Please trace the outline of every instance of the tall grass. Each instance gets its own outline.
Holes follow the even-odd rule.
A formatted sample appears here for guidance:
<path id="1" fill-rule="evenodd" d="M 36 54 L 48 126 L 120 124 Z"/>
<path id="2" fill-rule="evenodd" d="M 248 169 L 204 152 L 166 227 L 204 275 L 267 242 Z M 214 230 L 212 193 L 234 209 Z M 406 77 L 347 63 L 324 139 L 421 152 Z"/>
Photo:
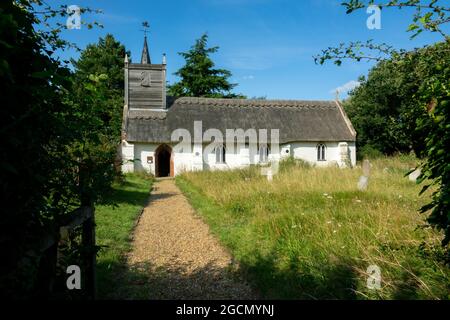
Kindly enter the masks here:
<path id="1" fill-rule="evenodd" d="M 270 183 L 255 168 L 226 172 L 206 172 L 186 173 L 177 178 L 177 183 L 212 230 L 230 250 L 255 287 L 267 298 L 338 299 L 448 299 L 450 290 L 450 271 L 440 262 L 443 252 L 439 245 L 441 235 L 425 225 L 424 220 L 426 216 L 418 214 L 418 209 L 429 200 L 430 193 L 418 197 L 420 187 L 406 178 L 405 174 L 417 164 L 414 158 L 404 156 L 392 158 L 382 158 L 372 161 L 371 173 L 368 190 L 364 192 L 357 190 L 358 177 L 363 174 L 361 169 L 313 168 L 291 161 L 282 165 L 280 172 Z M 377 290 L 367 288 L 367 267 L 377 265 L 381 270 L 381 289 Z"/>

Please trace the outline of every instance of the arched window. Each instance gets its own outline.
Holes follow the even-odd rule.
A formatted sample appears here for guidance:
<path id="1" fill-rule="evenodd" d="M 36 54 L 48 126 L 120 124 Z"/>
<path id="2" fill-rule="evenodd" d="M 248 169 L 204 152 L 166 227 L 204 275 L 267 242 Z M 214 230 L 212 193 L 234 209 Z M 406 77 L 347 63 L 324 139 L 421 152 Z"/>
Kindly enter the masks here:
<path id="1" fill-rule="evenodd" d="M 216 162 L 217 163 L 226 163 L 226 150 L 224 146 L 222 145 L 220 145 L 215 148 Z"/>
<path id="2" fill-rule="evenodd" d="M 326 146 L 323 144 L 318 144 L 317 147 L 317 161 L 326 161 Z"/>
<path id="3" fill-rule="evenodd" d="M 244 147 L 247 148 L 249 148 L 250 144 L 250 137 L 248 136 L 246 136 L 245 139 Z"/>
<path id="4" fill-rule="evenodd" d="M 268 158 L 270 151 L 268 146 L 266 145 L 261 145 L 259 148 L 259 153 L 258 151 L 259 157 L 259 162 L 262 163 L 266 163 L 268 162 Z"/>

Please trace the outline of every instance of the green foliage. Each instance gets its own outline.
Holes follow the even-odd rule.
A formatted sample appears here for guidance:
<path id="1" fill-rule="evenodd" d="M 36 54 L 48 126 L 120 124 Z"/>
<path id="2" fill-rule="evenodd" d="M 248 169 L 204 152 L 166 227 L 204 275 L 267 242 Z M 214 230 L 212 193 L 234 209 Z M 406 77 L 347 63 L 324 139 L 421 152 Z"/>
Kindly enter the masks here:
<path id="1" fill-rule="evenodd" d="M 279 168 L 280 172 L 285 172 L 291 170 L 296 167 L 300 167 L 306 169 L 311 168 L 313 165 L 301 159 L 295 159 L 294 156 L 289 156 L 289 157 L 282 159 L 279 164 Z"/>
<path id="2" fill-rule="evenodd" d="M 427 48 L 414 50 L 392 59 L 381 61 L 370 71 L 368 77 L 360 79 L 361 86 L 352 91 L 349 98 L 345 103 L 345 108 L 358 134 L 357 139 L 358 147 L 369 146 L 385 154 L 392 154 L 398 152 L 408 153 L 413 149 L 419 156 L 424 148 L 424 143 L 425 136 L 416 131 L 416 120 L 427 116 L 416 96 L 416 93 L 425 81 L 437 73 L 434 61 L 438 59 L 443 59 L 445 65 L 450 65 L 450 47 L 445 42 Z"/>
<path id="3" fill-rule="evenodd" d="M 446 40 L 448 36 L 443 29 L 450 21 L 450 6 L 442 4 L 447 0 L 419 1 L 421 0 L 391 0 L 387 1 L 379 0 L 352 0 L 348 2 L 341 2 L 346 9 L 347 14 L 366 8 L 370 5 L 376 5 L 381 8 L 414 8 L 415 12 L 412 18 L 412 23 L 408 26 L 407 31 L 414 33 L 410 38 L 414 38 L 425 31 L 440 33 Z M 315 62 L 321 65 L 330 60 L 339 66 L 347 59 L 359 61 L 365 60 L 374 61 L 380 61 L 391 58 L 395 58 L 405 53 L 404 49 L 396 49 L 392 46 L 385 43 L 379 44 L 370 39 L 366 41 L 354 41 L 347 43 L 342 43 L 335 47 L 329 47 L 314 57 Z"/>
<path id="4" fill-rule="evenodd" d="M 64 114 L 68 112 L 67 107 L 61 100 L 61 88 L 68 87 L 69 70 L 62 67 L 46 53 L 44 39 L 34 32 L 33 24 L 36 16 L 28 8 L 21 8 L 12 1 L 2 1 L 0 5 L 0 72 L 2 108 L 0 117 L 3 142 L 0 147 L 0 172 L 1 200 L 3 208 L 0 218 L 1 233 L 0 244 L 2 255 L 2 263 L 0 269 L 0 279 L 1 295 L 11 297 L 26 297 L 26 293 L 35 285 L 37 259 L 30 257 L 25 266 L 18 265 L 26 251 L 35 248 L 39 244 L 38 239 L 53 228 L 58 219 L 67 211 L 72 197 L 67 188 L 69 181 L 66 171 L 67 165 L 61 157 L 68 139 L 62 119 Z M 22 5 L 28 3 L 21 0 Z"/>
<path id="5" fill-rule="evenodd" d="M 70 45 L 59 37 L 62 26 L 57 25 L 52 29 L 49 20 L 53 17 L 66 15 L 59 9 L 52 9 L 42 1 L 3 1 L 0 6 L 0 62 L 1 94 L 4 106 L 1 110 L 2 131 L 5 142 L 1 144 L 0 173 L 1 198 L 4 209 L 0 217 L 0 245 L 3 261 L 0 272 L 1 295 L 11 298 L 27 298 L 37 294 L 38 267 L 40 263 L 39 247 L 45 235 L 58 235 L 58 227 L 68 213 L 80 205 L 92 205 L 105 197 L 115 176 L 113 163 L 115 158 L 118 139 L 118 131 L 111 114 L 110 106 L 104 104 L 109 99 L 109 89 L 119 81 L 104 74 L 78 74 L 74 77 L 68 68 L 63 67 L 52 55 L 55 48 L 66 48 Z"/>
<path id="6" fill-rule="evenodd" d="M 64 123 L 70 134 L 71 140 L 65 145 L 66 149 L 65 158 L 74 168 L 75 175 L 73 179 L 77 181 L 72 190 L 77 196 L 80 205 L 92 205 L 101 199 L 114 180 L 116 174 L 114 166 L 119 138 L 118 130 L 112 124 L 112 120 L 110 116 L 110 110 L 106 108 L 104 101 L 108 92 L 107 85 L 108 76 L 103 75 L 90 75 L 84 82 L 82 87 L 76 87 L 76 83 L 66 94 L 65 103 L 70 107 L 70 111 L 64 119 Z"/>
<path id="7" fill-rule="evenodd" d="M 231 75 L 230 71 L 223 69 L 216 69 L 214 62 L 210 59 L 210 54 L 218 52 L 219 47 L 207 47 L 208 35 L 204 33 L 196 42 L 189 51 L 178 53 L 186 60 L 186 64 L 174 74 L 182 79 L 169 87 L 169 94 L 177 97 L 186 96 L 198 97 L 227 98 L 245 98 L 242 95 L 231 93 L 231 90 L 237 85 L 229 83 L 228 79 Z"/>
<path id="8" fill-rule="evenodd" d="M 112 34 L 107 34 L 104 38 L 100 38 L 97 44 L 89 44 L 82 52 L 80 58 L 76 61 L 72 59 L 72 63 L 75 69 L 74 82 L 74 92 L 76 97 L 82 93 L 85 83 L 90 81 L 89 78 L 92 75 L 100 76 L 101 75 L 106 75 L 102 85 L 97 89 L 102 91 L 97 93 L 102 97 L 96 103 L 100 104 L 98 108 L 103 110 L 103 115 L 104 125 L 111 129 L 111 135 L 118 138 L 120 135 L 122 116 L 124 88 L 124 84 L 123 61 L 126 54 L 131 55 L 125 49 L 124 45 L 116 41 Z"/>
<path id="9" fill-rule="evenodd" d="M 333 60 L 334 64 L 340 66 L 343 62 L 343 60 L 349 59 L 358 61 L 365 60 L 380 61 L 396 54 L 398 54 L 396 50 L 391 46 L 384 43 L 380 44 L 374 43 L 372 39 L 365 42 L 359 41 L 347 43 L 349 44 L 343 43 L 336 47 L 329 47 L 320 52 L 322 53 L 313 57 L 316 64 L 322 65 L 329 60 Z"/>
<path id="10" fill-rule="evenodd" d="M 370 145 L 364 145 L 364 146 L 358 149 L 358 155 L 357 153 L 358 159 L 374 159 L 379 158 L 383 156 L 383 153 L 377 149 Z"/>
<path id="11" fill-rule="evenodd" d="M 348 2 L 344 2 L 341 4 L 347 8 L 347 14 L 365 8 L 370 5 L 376 5 L 381 8 L 397 7 L 398 8 L 411 8 L 416 9 L 411 23 L 406 30 L 414 34 L 410 38 L 414 38 L 424 31 L 437 32 L 444 36 L 446 35 L 442 29 L 444 24 L 448 23 L 450 19 L 448 3 L 446 0 L 434 0 L 430 1 L 410 0 L 365 0 L 367 1 L 359 0 L 351 0 Z M 443 2 L 447 2 L 444 6 Z"/>
<path id="12" fill-rule="evenodd" d="M 70 15 L 67 4 L 49 4 L 43 0 L 13 0 L 12 2 L 33 14 L 32 18 L 33 22 L 37 27 L 35 31 L 44 45 L 46 53 L 50 54 L 59 49 L 73 48 L 79 51 L 79 48 L 76 43 L 71 42 L 61 37 L 61 33 L 66 29 L 66 18 Z M 84 16 L 81 20 L 81 25 L 89 29 L 96 27 L 103 27 L 99 22 L 88 20 L 89 14 L 98 14 L 103 12 L 101 10 L 88 7 L 79 6 L 80 14 Z"/>
<path id="13" fill-rule="evenodd" d="M 102 248 L 99 253 L 97 261 L 98 291 L 100 299 L 107 298 L 130 298 L 129 292 L 125 292 L 127 281 L 123 278 L 126 274 L 126 255 L 129 251 L 131 247 L 130 239 L 133 228 L 140 213 L 148 198 L 149 193 L 153 180 L 150 176 L 146 176 L 137 174 L 129 174 L 124 176 L 123 182 L 113 184 L 113 189 L 107 196 L 107 201 L 100 204 L 96 207 L 96 230 L 97 244 Z M 125 281 L 117 281 L 118 277 Z"/>
<path id="14" fill-rule="evenodd" d="M 442 54 L 440 58 L 428 56 L 429 62 L 434 64 L 435 73 L 427 79 L 420 88 L 417 95 L 422 103 L 423 109 L 427 111 L 428 116 L 418 120 L 417 134 L 426 134 L 426 146 L 423 154 L 427 159 L 423 166 L 423 172 L 421 180 L 427 182 L 423 190 L 427 189 L 432 185 L 437 186 L 437 190 L 434 192 L 432 202 L 422 208 L 422 212 L 426 212 L 431 209 L 431 213 L 428 219 L 428 222 L 444 232 L 445 236 L 443 240 L 443 245 L 448 245 L 450 242 L 450 156 L 448 150 L 450 142 L 450 68 L 448 56 Z M 450 40 L 447 40 L 446 47 L 450 46 Z M 447 258 L 450 263 L 450 251 Z"/>
<path id="15" fill-rule="evenodd" d="M 450 21 L 450 7 L 439 0 L 426 1 L 414 0 L 369 1 L 355 0 L 341 3 L 347 8 L 347 13 L 362 9 L 371 4 L 375 4 L 382 8 L 395 7 L 399 8 L 410 7 L 416 9 L 407 31 L 413 32 L 412 39 L 424 31 L 439 33 L 445 39 L 445 43 L 426 47 L 417 54 L 411 54 L 402 50 L 380 50 L 385 44 L 375 45 L 369 40 L 368 45 L 361 45 L 366 51 L 360 51 L 359 41 L 356 46 L 352 43 L 328 48 L 315 58 L 316 63 L 322 64 L 329 60 L 334 61 L 337 65 L 341 64 L 343 59 L 362 60 L 374 60 L 381 61 L 390 56 L 394 63 L 402 68 L 409 65 L 414 75 L 421 77 L 419 82 L 414 79 L 406 79 L 408 84 L 412 84 L 413 91 L 405 93 L 411 102 L 408 111 L 404 112 L 406 121 L 402 119 L 401 125 L 407 124 L 407 133 L 402 128 L 402 133 L 416 137 L 420 144 L 414 148 L 418 155 L 425 157 L 421 182 L 427 181 L 424 191 L 431 185 L 438 186 L 431 203 L 422 208 L 421 212 L 431 212 L 428 221 L 431 225 L 444 233 L 442 244 L 447 247 L 448 262 L 450 259 L 450 218 L 449 211 L 450 195 L 448 147 L 448 135 L 450 127 L 448 123 L 448 91 L 449 85 L 448 78 L 448 55 L 450 40 L 445 28 Z M 367 123 L 366 119 L 360 119 L 359 123 Z M 426 110 L 428 116 L 423 115 Z M 366 131 L 370 134 L 370 127 Z M 416 117 L 416 122 L 411 121 Z M 392 107 L 389 111 L 396 109 Z"/>
<path id="16" fill-rule="evenodd" d="M 431 228 L 416 228 L 425 223 L 424 218 L 416 209 L 430 200 L 431 192 L 418 196 L 420 186 L 408 180 L 405 175 L 419 160 L 411 155 L 400 157 L 385 157 L 372 161 L 369 191 L 363 193 L 357 189 L 357 181 L 362 173 L 361 169 L 345 170 L 337 168 L 306 168 L 287 161 L 289 165 L 269 182 L 260 174 L 247 179 L 240 179 L 243 170 L 184 173 L 175 180 L 203 220 L 210 226 L 211 230 L 230 251 L 247 277 L 264 299 L 449 299 L 450 269 L 444 264 L 443 255 L 445 251 L 439 244 L 441 235 Z M 376 264 L 382 269 L 381 290 L 371 290 L 367 288 L 367 267 Z"/>

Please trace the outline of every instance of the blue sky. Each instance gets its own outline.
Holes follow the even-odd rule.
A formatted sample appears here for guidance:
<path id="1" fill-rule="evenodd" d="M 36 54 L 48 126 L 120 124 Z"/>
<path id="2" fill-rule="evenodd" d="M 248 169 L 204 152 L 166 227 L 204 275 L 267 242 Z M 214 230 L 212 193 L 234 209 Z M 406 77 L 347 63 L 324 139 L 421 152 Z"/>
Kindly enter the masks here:
<path id="1" fill-rule="evenodd" d="M 82 48 L 108 33 L 112 34 L 131 51 L 133 61 L 139 61 L 143 42 L 142 21 L 150 21 L 149 44 L 152 62 L 160 64 L 163 52 L 167 54 L 168 80 L 171 84 L 177 79 L 172 74 L 183 65 L 183 60 L 177 53 L 188 49 L 204 32 L 208 32 L 211 46 L 220 46 L 219 52 L 212 56 L 217 66 L 232 71 L 231 81 L 239 84 L 234 91 L 253 97 L 265 96 L 270 99 L 332 99 L 334 90 L 339 87 L 348 87 L 361 75 L 366 75 L 372 64 L 365 62 L 346 62 L 340 68 L 330 63 L 324 66 L 315 65 L 312 57 L 326 47 L 349 41 L 373 39 L 378 42 L 386 42 L 396 47 L 409 49 L 440 40 L 439 36 L 426 33 L 411 41 L 406 30 L 411 20 L 411 10 L 382 10 L 382 30 L 369 30 L 366 26 L 366 21 L 369 16 L 364 10 L 347 16 L 340 0 L 180 0 L 131 0 L 127 1 L 105 0 L 90 1 L 74 0 L 70 4 L 102 9 L 103 13 L 95 17 L 81 16 L 85 20 L 96 20 L 105 25 L 103 29 L 65 30 L 64 37 L 76 43 Z M 70 51 L 61 54 L 62 58 L 77 57 L 77 53 Z"/>

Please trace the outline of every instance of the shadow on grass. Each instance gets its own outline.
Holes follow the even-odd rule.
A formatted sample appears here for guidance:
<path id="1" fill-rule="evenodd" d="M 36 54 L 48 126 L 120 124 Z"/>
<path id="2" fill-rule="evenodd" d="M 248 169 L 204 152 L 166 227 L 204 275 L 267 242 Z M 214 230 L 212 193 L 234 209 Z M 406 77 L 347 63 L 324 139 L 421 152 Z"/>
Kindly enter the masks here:
<path id="1" fill-rule="evenodd" d="M 252 262 L 243 262 L 242 265 L 251 282 L 255 284 L 261 291 L 262 297 L 270 299 L 299 299 L 303 300 L 318 299 L 343 299 L 345 300 L 356 299 L 357 276 L 352 267 L 352 262 L 343 259 L 321 266 L 320 270 L 315 269 L 307 270 L 305 265 L 301 266 L 297 258 L 291 258 L 284 268 L 280 269 L 278 255 L 273 253 L 263 257 L 259 254 L 255 260 L 253 256 Z"/>
<path id="2" fill-rule="evenodd" d="M 252 289 L 242 281 L 238 273 L 228 268 L 218 268 L 212 265 L 190 271 L 189 266 L 177 264 L 177 266 L 156 267 L 150 263 L 142 263 L 131 266 L 129 266 L 124 262 L 115 264 L 101 263 L 97 265 L 98 273 L 105 279 L 99 279 L 103 283 L 103 287 L 99 288 L 99 299 L 127 300 L 131 299 L 142 300 L 172 300 L 191 299 L 196 300 L 205 299 L 209 300 L 248 299 L 255 299 L 256 296 Z"/>
<path id="3" fill-rule="evenodd" d="M 339 261 L 325 266 L 320 270 L 308 272 L 299 269 L 297 261 L 292 260 L 286 269 L 278 270 L 275 255 L 267 258 L 260 257 L 251 263 L 241 263 L 241 269 L 229 267 L 221 268 L 210 265 L 188 272 L 189 266 L 185 265 L 167 266 L 159 269 L 150 263 L 144 263 L 128 266 L 126 262 L 111 264 L 104 262 L 97 265 L 99 275 L 105 278 L 99 279 L 103 285 L 99 290 L 99 299 L 125 300 L 132 299 L 154 300 L 179 299 L 226 299 L 234 299 L 238 300 L 259 298 L 264 299 L 299 299 L 303 300 L 318 299 L 356 299 L 356 275 L 349 261 Z M 247 284 L 243 277 L 244 273 L 252 286 Z"/>
<path id="4" fill-rule="evenodd" d="M 247 299 L 258 297 L 272 299 L 356 299 L 357 276 L 352 268 L 353 262 L 343 257 L 335 259 L 329 263 L 315 268 L 310 268 L 296 256 L 291 256 L 287 262 L 282 262 L 284 267 L 280 268 L 280 254 L 275 251 L 265 255 L 258 254 L 256 248 L 256 252 L 240 261 L 240 268 L 225 267 L 221 268 L 210 265 L 191 271 L 188 265 L 168 265 L 161 269 L 150 263 L 129 266 L 125 258 L 117 260 L 101 260 L 97 266 L 99 282 L 99 298 L 104 299 Z M 127 202 L 137 198 L 135 191 L 117 191 L 115 199 Z M 152 195 L 149 201 L 154 201 L 175 196 L 169 193 L 165 194 Z M 244 273 L 247 279 L 258 290 L 259 294 L 254 293 L 241 277 Z M 148 196 L 145 192 L 137 192 Z"/>
<path id="5" fill-rule="evenodd" d="M 413 272 L 408 272 L 404 271 L 401 275 L 399 280 L 397 282 L 396 289 L 393 294 L 393 300 L 409 300 L 420 299 L 418 291 L 420 285 L 416 278 L 413 274 L 419 274 L 417 269 L 412 271 Z"/>
<path id="6" fill-rule="evenodd" d="M 146 263 L 130 266 L 127 261 L 123 246 L 113 243 L 99 254 L 103 257 L 97 260 L 97 267 L 98 299 L 105 299 L 123 300 L 132 299 L 248 299 L 256 297 L 252 291 L 231 267 L 218 268 L 213 265 L 209 265 L 192 271 L 189 265 L 166 266 L 165 268 L 158 268 L 150 263 Z M 173 197 L 175 193 L 152 194 L 149 198 L 149 192 L 117 189 L 110 195 L 119 206 L 119 213 L 121 204 L 132 204 L 141 207 L 145 201 L 151 202 Z M 129 219 L 136 219 L 134 213 Z M 111 238 L 111 234 L 105 236 Z M 115 231 L 111 228 L 110 232 Z"/>
<path id="7" fill-rule="evenodd" d="M 176 195 L 175 193 L 156 194 L 158 195 L 152 194 L 150 197 L 150 192 L 144 192 L 125 190 L 113 190 L 106 200 L 101 204 L 110 205 L 114 207 L 123 204 L 140 205 L 144 204 L 146 199 L 149 199 L 149 201 L 161 200 L 162 199 L 169 198 Z"/>

